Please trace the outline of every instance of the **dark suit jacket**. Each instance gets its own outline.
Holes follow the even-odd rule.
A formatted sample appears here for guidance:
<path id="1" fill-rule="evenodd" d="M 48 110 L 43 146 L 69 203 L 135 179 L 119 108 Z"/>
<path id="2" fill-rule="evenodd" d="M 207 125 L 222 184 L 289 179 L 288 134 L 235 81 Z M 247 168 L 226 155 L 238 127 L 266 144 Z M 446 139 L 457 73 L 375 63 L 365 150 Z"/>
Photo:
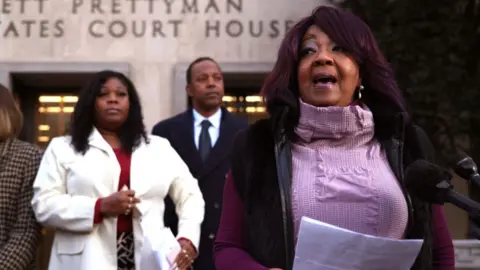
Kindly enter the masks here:
<path id="1" fill-rule="evenodd" d="M 212 250 L 220 218 L 222 205 L 223 191 L 226 175 L 230 167 L 230 160 L 233 138 L 237 131 L 248 126 L 247 121 L 238 118 L 234 116 L 226 110 L 222 109 L 219 137 L 209 155 L 206 162 L 202 162 L 197 148 L 194 141 L 194 122 L 192 110 L 189 110 L 174 117 L 160 122 L 154 126 L 152 133 L 165 138 L 169 140 L 171 144 L 187 165 L 193 175 L 197 179 L 205 201 L 205 217 L 202 228 L 199 251 L 199 255 L 194 264 L 194 269 L 205 270 L 210 270 L 215 269 L 212 256 Z M 178 221 L 172 201 L 167 197 L 166 201 L 165 218 L 165 225 L 171 228 L 174 234 L 176 234 Z"/>
<path id="2" fill-rule="evenodd" d="M 36 268 L 34 264 L 40 228 L 36 221 L 31 205 L 31 200 L 33 196 L 33 190 L 32 186 L 41 160 L 41 153 L 39 149 L 31 144 L 14 139 L 0 142 L 0 269 L 31 269 Z"/>

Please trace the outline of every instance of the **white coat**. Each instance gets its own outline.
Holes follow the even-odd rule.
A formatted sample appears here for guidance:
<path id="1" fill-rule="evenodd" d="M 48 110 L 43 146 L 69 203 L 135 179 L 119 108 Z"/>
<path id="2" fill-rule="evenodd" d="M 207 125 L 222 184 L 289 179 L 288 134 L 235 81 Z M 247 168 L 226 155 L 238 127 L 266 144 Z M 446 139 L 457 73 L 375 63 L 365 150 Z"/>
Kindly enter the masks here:
<path id="1" fill-rule="evenodd" d="M 121 170 L 114 151 L 95 128 L 89 138 L 89 148 L 85 154 L 76 153 L 70 143 L 71 139 L 67 136 L 54 138 L 45 151 L 34 185 L 34 196 L 31 203 L 37 219 L 43 226 L 56 228 L 49 265 L 49 270 L 90 270 L 94 269 L 117 270 L 116 229 L 117 217 L 106 218 L 99 224 L 94 225 L 93 219 L 96 200 L 118 191 L 118 183 Z M 149 136 L 150 143 L 143 142 L 132 154 L 130 176 L 130 187 L 141 201 L 133 211 L 133 225 L 135 240 L 135 258 L 137 270 L 150 269 L 145 266 L 146 257 L 151 256 L 152 250 L 145 242 L 143 231 L 144 224 L 158 226 L 159 232 L 163 228 L 164 200 L 167 194 L 171 196 L 179 216 L 179 229 L 177 238 L 184 237 L 192 241 L 198 251 L 201 225 L 204 215 L 204 201 L 196 179 L 191 174 L 188 168 L 166 139 L 155 136 Z"/>

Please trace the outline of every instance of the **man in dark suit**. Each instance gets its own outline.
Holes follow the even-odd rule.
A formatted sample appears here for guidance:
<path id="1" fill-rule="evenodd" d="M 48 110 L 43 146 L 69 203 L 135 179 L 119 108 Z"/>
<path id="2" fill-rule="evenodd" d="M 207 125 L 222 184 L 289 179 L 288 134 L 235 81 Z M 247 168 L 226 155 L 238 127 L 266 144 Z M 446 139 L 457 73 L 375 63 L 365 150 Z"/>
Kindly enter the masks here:
<path id="1" fill-rule="evenodd" d="M 202 226 L 199 255 L 194 264 L 194 269 L 203 270 L 211 270 L 215 269 L 212 256 L 212 250 L 221 214 L 223 190 L 226 175 L 230 167 L 230 157 L 233 138 L 237 131 L 248 126 L 247 121 L 236 117 L 221 107 L 224 90 L 223 76 L 219 66 L 214 60 L 208 57 L 201 57 L 192 62 L 188 68 L 186 76 L 187 83 L 186 90 L 192 102 L 192 108 L 181 114 L 160 122 L 154 126 L 152 133 L 168 139 L 172 145 L 188 166 L 193 176 L 197 178 L 205 201 L 205 217 Z M 171 228 L 176 235 L 178 221 L 172 201 L 166 198 L 165 225 Z"/>

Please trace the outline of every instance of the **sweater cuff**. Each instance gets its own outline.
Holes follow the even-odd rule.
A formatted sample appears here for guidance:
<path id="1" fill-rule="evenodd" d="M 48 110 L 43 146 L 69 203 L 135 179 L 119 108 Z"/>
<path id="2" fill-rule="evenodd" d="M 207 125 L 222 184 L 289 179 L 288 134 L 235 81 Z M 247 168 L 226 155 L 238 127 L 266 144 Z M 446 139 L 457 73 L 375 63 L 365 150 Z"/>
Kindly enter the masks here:
<path id="1" fill-rule="evenodd" d="M 101 202 L 102 198 L 98 198 L 95 204 L 94 217 L 94 224 L 97 224 L 102 222 L 103 221 L 103 217 L 100 211 Z"/>
<path id="2" fill-rule="evenodd" d="M 178 237 L 178 241 L 183 240 L 189 242 L 192 246 L 197 254 L 198 256 L 198 251 L 196 247 L 195 246 L 192 241 L 184 237 L 180 237 L 179 239 Z"/>

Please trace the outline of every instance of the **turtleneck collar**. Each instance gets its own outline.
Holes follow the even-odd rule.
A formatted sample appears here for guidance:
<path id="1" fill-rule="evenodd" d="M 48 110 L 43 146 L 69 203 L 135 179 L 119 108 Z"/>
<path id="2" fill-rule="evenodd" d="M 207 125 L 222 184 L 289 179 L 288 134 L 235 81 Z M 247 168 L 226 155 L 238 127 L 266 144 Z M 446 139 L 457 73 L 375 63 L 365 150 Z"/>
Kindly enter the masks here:
<path id="1" fill-rule="evenodd" d="M 339 107 L 335 106 L 325 107 L 315 107 L 300 100 L 300 116 L 298 124 L 295 130 L 301 141 L 308 143 L 318 140 L 325 140 L 350 142 L 354 141 L 357 144 L 363 144 L 368 142 L 374 137 L 374 122 L 372 113 L 362 102 L 354 103 L 346 107 Z"/>

